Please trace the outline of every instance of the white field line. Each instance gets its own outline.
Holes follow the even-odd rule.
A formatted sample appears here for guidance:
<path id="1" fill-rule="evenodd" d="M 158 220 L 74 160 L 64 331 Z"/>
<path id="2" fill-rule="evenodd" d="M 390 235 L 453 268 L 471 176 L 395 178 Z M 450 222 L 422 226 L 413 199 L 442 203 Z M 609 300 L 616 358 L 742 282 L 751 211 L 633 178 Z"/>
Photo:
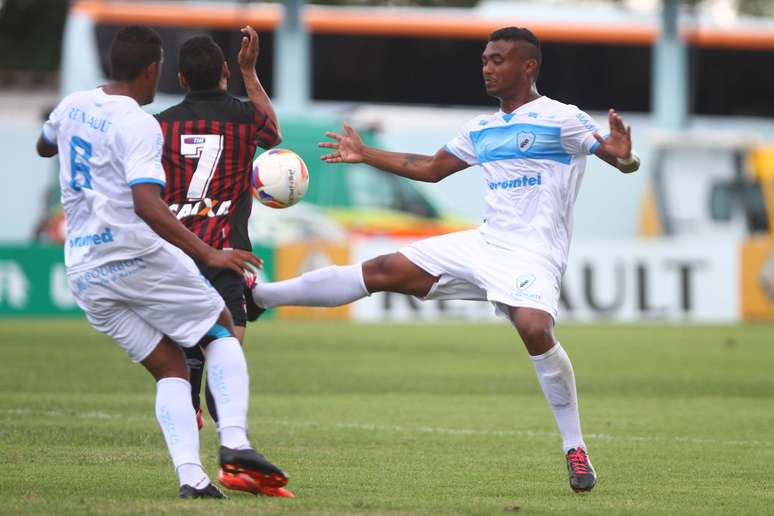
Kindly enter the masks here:
<path id="1" fill-rule="evenodd" d="M 529 438 L 550 438 L 555 439 L 559 437 L 557 432 L 539 431 L 499 430 L 429 427 L 407 427 L 395 425 L 383 425 L 360 423 L 323 423 L 312 421 L 270 420 L 266 422 L 289 427 L 308 427 L 329 428 L 413 434 L 436 434 L 458 436 L 528 437 Z M 673 442 L 691 444 L 729 446 L 774 447 L 774 442 L 770 441 L 741 439 L 719 439 L 694 436 L 695 437 L 623 436 L 616 436 L 608 434 L 585 434 L 586 438 L 597 441 L 662 443 Z M 94 420 L 140 421 L 155 421 L 154 416 L 112 414 L 100 411 L 76 412 L 69 412 L 52 410 L 44 411 L 22 408 L 13 408 L 9 409 L 0 409 L 0 415 L 17 416 L 25 415 L 58 418 L 70 418 Z"/>

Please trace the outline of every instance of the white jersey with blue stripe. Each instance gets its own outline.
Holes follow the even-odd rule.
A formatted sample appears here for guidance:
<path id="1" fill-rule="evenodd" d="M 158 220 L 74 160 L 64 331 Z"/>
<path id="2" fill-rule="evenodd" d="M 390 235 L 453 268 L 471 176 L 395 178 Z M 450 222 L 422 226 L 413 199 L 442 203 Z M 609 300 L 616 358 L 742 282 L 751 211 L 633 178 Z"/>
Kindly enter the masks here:
<path id="1" fill-rule="evenodd" d="M 159 124 L 151 115 L 143 111 L 135 100 L 126 96 L 106 94 L 101 88 L 73 93 L 62 100 L 52 113 L 43 127 L 42 137 L 49 142 L 57 145 L 59 153 L 61 198 L 66 219 L 65 261 L 69 272 L 75 272 L 96 267 L 111 261 L 137 257 L 157 249 L 163 242 L 134 211 L 131 186 L 141 183 L 154 183 L 165 187 L 165 175 L 161 160 L 163 139 Z"/>
<path id="2" fill-rule="evenodd" d="M 512 113 L 499 112 L 474 118 L 444 147 L 446 151 L 471 165 L 481 165 L 487 187 L 484 221 L 479 230 L 488 242 L 508 249 L 521 250 L 534 254 L 545 260 L 558 275 L 564 274 L 571 238 L 573 208 L 585 169 L 586 157 L 597 149 L 598 143 L 592 134 L 600 130 L 591 117 L 574 106 L 562 103 L 544 96 L 521 106 Z"/>

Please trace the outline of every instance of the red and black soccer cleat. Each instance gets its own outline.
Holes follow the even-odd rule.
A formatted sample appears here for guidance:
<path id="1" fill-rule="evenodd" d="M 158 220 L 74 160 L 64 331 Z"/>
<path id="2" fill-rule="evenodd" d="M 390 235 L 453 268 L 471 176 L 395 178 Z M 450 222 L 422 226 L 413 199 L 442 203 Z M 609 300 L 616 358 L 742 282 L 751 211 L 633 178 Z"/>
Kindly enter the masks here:
<path id="1" fill-rule="evenodd" d="M 220 446 L 220 460 L 221 472 L 219 476 L 223 485 L 230 487 L 223 479 L 235 486 L 241 486 L 248 489 L 239 489 L 269 496 L 282 496 L 276 490 L 285 486 L 289 479 L 288 475 L 278 467 L 267 460 L 264 456 L 252 449 L 232 449 Z M 248 479 L 252 480 L 256 486 L 249 484 Z"/>
<path id="2" fill-rule="evenodd" d="M 220 484 L 229 489 L 247 492 L 252 494 L 264 496 L 293 498 L 296 496 L 284 487 L 275 487 L 261 486 L 249 475 L 245 473 L 237 474 L 226 473 L 221 469 L 219 472 L 219 480 Z"/>
<path id="3" fill-rule="evenodd" d="M 596 483 L 597 479 L 595 471 L 590 461 L 586 452 L 583 448 L 578 447 L 568 451 L 566 456 L 570 487 L 576 492 L 587 492 L 592 490 Z"/>

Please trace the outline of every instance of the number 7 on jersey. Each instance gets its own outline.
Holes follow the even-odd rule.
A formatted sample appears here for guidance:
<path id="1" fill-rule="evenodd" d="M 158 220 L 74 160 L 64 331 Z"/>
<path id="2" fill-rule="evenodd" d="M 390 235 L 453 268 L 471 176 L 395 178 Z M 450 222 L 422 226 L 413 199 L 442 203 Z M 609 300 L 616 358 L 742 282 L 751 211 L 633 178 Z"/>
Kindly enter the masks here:
<path id="1" fill-rule="evenodd" d="M 189 200 L 203 199 L 205 197 L 211 181 L 217 167 L 223 148 L 223 135 L 188 135 L 184 134 L 180 136 L 181 140 L 180 151 L 182 156 L 188 158 L 198 158 L 199 160 L 195 171 L 191 179 L 187 195 Z"/>

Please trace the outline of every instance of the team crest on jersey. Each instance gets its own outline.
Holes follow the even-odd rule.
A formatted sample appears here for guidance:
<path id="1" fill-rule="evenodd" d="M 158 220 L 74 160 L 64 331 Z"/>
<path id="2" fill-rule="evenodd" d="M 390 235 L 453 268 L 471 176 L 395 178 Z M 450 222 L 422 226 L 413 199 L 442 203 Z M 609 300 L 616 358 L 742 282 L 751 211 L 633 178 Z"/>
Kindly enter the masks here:
<path id="1" fill-rule="evenodd" d="M 535 141 L 536 137 L 535 133 L 531 132 L 526 132 L 524 131 L 517 134 L 517 139 L 519 151 L 524 152 L 530 149 L 533 145 Z"/>
<path id="2" fill-rule="evenodd" d="M 519 276 L 516 280 L 516 285 L 518 290 L 525 290 L 529 288 L 536 280 L 535 275 L 531 274 L 524 274 Z"/>

